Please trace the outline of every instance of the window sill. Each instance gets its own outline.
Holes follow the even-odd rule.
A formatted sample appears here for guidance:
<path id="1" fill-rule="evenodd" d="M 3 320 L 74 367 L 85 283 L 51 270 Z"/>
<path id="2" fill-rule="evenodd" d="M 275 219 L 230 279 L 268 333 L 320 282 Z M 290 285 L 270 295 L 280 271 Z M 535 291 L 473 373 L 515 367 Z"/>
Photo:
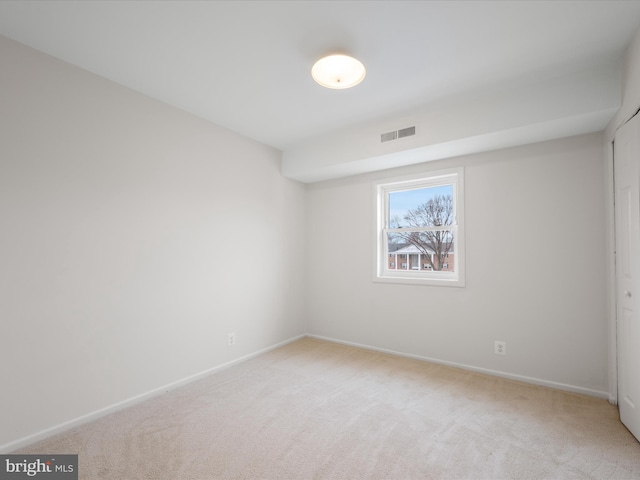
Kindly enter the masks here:
<path id="1" fill-rule="evenodd" d="M 447 278 L 434 278 L 407 276 L 376 275 L 375 275 L 373 277 L 373 282 L 380 283 L 402 284 L 415 285 L 441 286 L 446 287 L 465 287 L 464 279 L 457 277 L 451 276 Z"/>

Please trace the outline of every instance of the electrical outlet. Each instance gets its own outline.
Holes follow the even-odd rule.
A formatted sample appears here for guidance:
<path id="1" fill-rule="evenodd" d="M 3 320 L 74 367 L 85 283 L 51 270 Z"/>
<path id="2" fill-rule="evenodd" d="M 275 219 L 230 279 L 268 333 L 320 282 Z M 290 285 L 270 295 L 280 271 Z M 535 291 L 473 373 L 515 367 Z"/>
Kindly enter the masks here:
<path id="1" fill-rule="evenodd" d="M 502 355 L 506 355 L 506 342 L 502 341 L 495 341 L 494 344 L 494 350 L 495 354 Z"/>
<path id="2" fill-rule="evenodd" d="M 235 333 L 229 333 L 228 336 L 228 346 L 232 346 L 235 345 L 236 342 Z"/>

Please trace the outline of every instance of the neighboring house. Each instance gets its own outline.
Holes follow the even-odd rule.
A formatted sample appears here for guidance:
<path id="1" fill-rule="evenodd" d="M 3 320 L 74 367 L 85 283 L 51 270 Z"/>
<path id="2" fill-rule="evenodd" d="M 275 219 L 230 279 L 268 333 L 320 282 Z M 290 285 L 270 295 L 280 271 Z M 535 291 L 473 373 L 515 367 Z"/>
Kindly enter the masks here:
<path id="1" fill-rule="evenodd" d="M 425 254 L 414 245 L 399 244 L 401 245 L 389 245 L 388 268 L 398 270 L 433 270 L 432 266 Z M 450 253 L 445 256 L 445 260 L 440 271 L 454 271 L 454 254 Z M 438 271 L 438 258 L 434 257 L 434 253 L 432 250 L 430 253 L 431 261 Z M 450 249 L 453 253 L 453 248 Z"/>

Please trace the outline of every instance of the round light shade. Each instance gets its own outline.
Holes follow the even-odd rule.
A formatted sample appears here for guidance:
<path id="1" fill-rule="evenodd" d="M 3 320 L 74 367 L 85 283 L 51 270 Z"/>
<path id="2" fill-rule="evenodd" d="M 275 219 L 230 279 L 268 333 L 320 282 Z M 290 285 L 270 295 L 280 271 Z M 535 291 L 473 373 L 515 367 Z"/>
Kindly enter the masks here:
<path id="1" fill-rule="evenodd" d="M 352 87 L 358 84 L 364 79 L 366 72 L 364 65 L 358 60 L 350 56 L 339 54 L 335 54 L 323 58 L 317 61 L 313 66 L 311 72 L 313 79 L 319 84 L 325 87 L 335 89 L 343 89 Z"/>

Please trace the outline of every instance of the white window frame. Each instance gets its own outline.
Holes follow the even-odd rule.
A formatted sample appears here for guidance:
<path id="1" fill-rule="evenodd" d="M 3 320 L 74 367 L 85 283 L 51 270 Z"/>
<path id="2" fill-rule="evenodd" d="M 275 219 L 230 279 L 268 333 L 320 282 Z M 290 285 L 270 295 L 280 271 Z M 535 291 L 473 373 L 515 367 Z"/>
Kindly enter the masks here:
<path id="1" fill-rule="evenodd" d="M 373 184 L 375 238 L 374 243 L 374 265 L 373 282 L 379 282 L 421 285 L 465 287 L 465 266 L 464 255 L 465 251 L 464 232 L 464 167 L 450 169 L 433 171 L 416 174 L 377 180 Z M 438 229 L 447 230 L 452 230 L 454 234 L 454 248 L 452 252 L 454 263 L 454 272 L 448 272 L 425 270 L 393 270 L 388 268 L 388 247 L 386 239 L 387 233 L 392 232 L 388 225 L 389 215 L 389 193 L 411 189 L 435 187 L 444 185 L 453 185 L 454 224 L 442 227 L 430 227 L 425 229 L 432 230 Z"/>

